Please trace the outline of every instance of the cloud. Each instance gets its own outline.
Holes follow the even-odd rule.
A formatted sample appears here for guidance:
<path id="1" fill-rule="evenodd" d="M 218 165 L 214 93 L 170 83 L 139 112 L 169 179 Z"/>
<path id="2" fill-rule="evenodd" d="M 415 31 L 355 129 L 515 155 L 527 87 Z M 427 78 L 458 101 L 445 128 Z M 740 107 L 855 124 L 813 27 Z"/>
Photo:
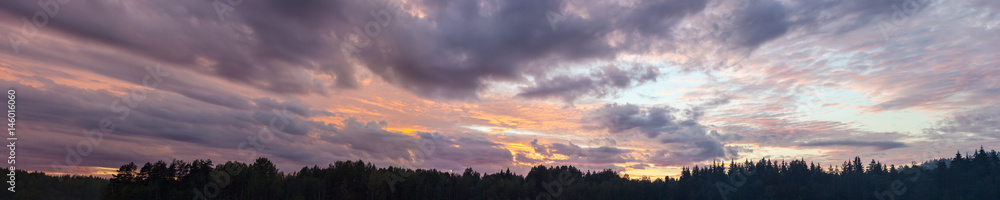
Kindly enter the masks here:
<path id="1" fill-rule="evenodd" d="M 676 165 L 688 162 L 702 161 L 715 158 L 732 157 L 737 157 L 739 151 L 725 146 L 722 140 L 734 139 L 739 140 L 740 136 L 721 135 L 716 131 L 709 131 L 707 126 L 701 124 L 697 121 L 703 114 L 704 109 L 728 103 L 727 99 L 720 99 L 687 110 L 683 113 L 686 119 L 677 119 L 672 113 L 678 110 L 665 106 L 642 107 L 631 104 L 607 104 L 593 111 L 590 118 L 598 121 L 598 127 L 604 129 L 613 134 L 619 134 L 629 132 L 639 132 L 649 138 L 655 139 L 660 142 L 659 149 L 648 160 L 660 166 Z"/>
<path id="2" fill-rule="evenodd" d="M 567 13 L 564 21 L 550 22 L 546 13 L 563 11 L 562 2 L 546 0 L 538 1 L 521 1 L 498 2 L 491 7 L 481 8 L 473 1 L 458 1 L 436 2 L 425 19 L 436 24 L 436 29 L 429 26 L 416 26 L 404 27 L 405 31 L 391 32 L 392 36 L 386 38 L 385 48 L 393 51 L 363 52 L 361 61 L 373 71 L 391 82 L 407 85 L 408 89 L 424 95 L 457 97 L 474 95 L 483 85 L 484 78 L 500 80 L 520 80 L 527 71 L 544 71 L 555 63 L 564 63 L 613 58 L 621 51 L 651 48 L 643 47 L 646 42 L 630 41 L 614 46 L 604 41 L 617 31 L 630 35 L 639 35 L 658 38 L 667 38 L 671 27 L 688 14 L 698 12 L 706 1 L 694 0 L 666 1 L 639 1 L 634 5 L 618 5 L 611 3 L 597 3 L 601 5 L 586 5 L 590 16 L 585 18 Z M 488 9 L 490 13 L 483 16 L 480 9 Z M 600 12 L 589 9 L 603 7 Z M 421 25 L 429 25 L 422 21 L 416 22 Z"/>
<path id="3" fill-rule="evenodd" d="M 93 90 L 60 84 L 42 77 L 21 77 L 43 83 L 35 86 L 0 79 L 0 84 L 16 88 L 18 95 L 19 122 L 28 127 L 27 131 L 40 133 L 27 136 L 30 146 L 73 146 L 78 142 L 87 140 L 79 131 L 97 129 L 102 118 L 112 119 L 116 129 L 110 134 L 103 134 L 103 143 L 94 146 L 94 152 L 85 157 L 80 166 L 116 167 L 122 163 L 178 158 L 248 161 L 241 152 L 255 147 L 238 148 L 240 144 L 250 142 L 262 146 L 252 155 L 266 156 L 279 160 L 283 166 L 300 167 L 304 165 L 359 158 L 382 165 L 460 170 L 464 166 L 473 166 L 483 169 L 499 169 L 512 163 L 513 155 L 500 144 L 487 139 L 457 134 L 442 135 L 438 133 L 416 132 L 414 136 L 387 130 L 388 121 L 363 121 L 353 118 L 344 119 L 342 127 L 310 120 L 309 116 L 335 116 L 339 114 L 315 109 L 294 98 L 284 97 L 289 100 L 241 97 L 240 101 L 253 102 L 243 109 L 221 106 L 163 90 L 149 91 L 146 99 L 138 103 L 123 120 L 118 118 L 123 114 L 112 109 L 111 103 L 118 98 L 117 91 Z M 52 161 L 62 161 L 67 152 L 60 148 L 29 148 L 32 152 L 40 152 L 34 160 L 24 162 L 27 169 L 54 170 L 47 165 Z M 268 143 L 259 133 L 264 127 L 274 131 Z M 278 116 L 287 117 L 287 125 Z M 216 91 L 222 95 L 226 91 Z M 314 140 L 314 135 L 322 140 Z"/>
<path id="4" fill-rule="evenodd" d="M 261 130 L 271 125 L 271 119 L 279 114 L 290 122 L 283 129 L 268 132 L 273 135 L 271 141 L 282 141 L 302 135 L 310 130 L 303 118 L 294 112 L 285 113 L 272 107 L 252 107 L 242 110 L 213 105 L 160 90 L 155 91 L 136 87 L 135 91 L 146 90 L 146 93 L 137 93 L 142 102 L 126 92 L 127 101 L 122 101 L 122 93 L 100 89 L 87 89 L 61 84 L 42 77 L 21 77 L 25 80 L 33 80 L 42 83 L 29 85 L 0 79 L 0 84 L 9 86 L 17 90 L 19 115 L 18 121 L 28 127 L 27 131 L 39 133 L 24 136 L 34 141 L 46 141 L 41 143 L 27 142 L 37 147 L 74 146 L 83 141 L 89 141 L 81 131 L 99 129 L 103 119 L 113 124 L 113 130 L 101 135 L 98 143 L 91 142 L 93 153 L 83 156 L 79 166 L 115 167 L 115 163 L 143 162 L 155 159 L 168 159 L 172 156 L 198 155 L 235 160 L 241 157 L 236 152 L 237 145 L 247 140 L 248 136 L 257 135 Z M 45 153 L 35 155 L 36 160 L 25 162 L 27 169 L 54 170 L 49 165 L 53 160 L 63 162 L 68 152 L 62 148 L 41 148 L 36 151 Z M 205 149 L 223 149 L 230 154 L 221 155 L 214 153 L 204 155 Z M 285 105 L 296 107 L 291 101 L 272 101 L 273 106 Z"/>
<path id="5" fill-rule="evenodd" d="M 651 167 L 651 165 L 647 164 L 635 164 L 627 167 L 627 168 L 632 169 L 645 169 Z"/>
<path id="6" fill-rule="evenodd" d="M 468 166 L 493 169 L 525 161 L 585 164 L 613 168 L 641 162 L 631 167 L 686 165 L 710 159 L 735 157 L 749 149 L 729 142 L 749 143 L 761 146 L 899 149 L 922 142 L 883 141 L 906 133 L 871 134 L 869 122 L 821 114 L 858 111 L 873 112 L 908 110 L 951 115 L 931 129 L 967 133 L 960 137 L 969 143 L 998 138 L 995 102 L 1000 97 L 996 53 L 995 28 L 998 3 L 986 0 L 915 8 L 891 40 L 882 43 L 878 25 L 892 21 L 897 9 L 916 1 L 821 0 L 800 2 L 768 0 L 736 1 L 662 0 L 571 2 L 555 0 L 476 1 L 472 0 L 360 1 L 244 1 L 222 18 L 212 1 L 182 0 L 174 1 L 101 1 L 67 4 L 15 55 L 8 40 L 0 39 L 0 70 L 6 73 L 0 84 L 17 88 L 24 109 L 19 119 L 36 138 L 24 139 L 26 150 L 38 154 L 25 160 L 26 167 L 44 170 L 49 161 L 64 159 L 65 149 L 44 148 L 76 145 L 81 139 L 80 130 L 96 128 L 101 118 L 116 118 L 121 114 L 108 108 L 123 92 L 139 86 L 151 62 L 175 74 L 129 114 L 82 165 L 94 166 L 179 157 L 242 160 L 235 147 L 271 122 L 279 109 L 293 117 L 261 153 L 273 157 L 284 166 L 323 164 L 336 160 L 362 159 L 384 165 L 408 165 L 458 170 Z M 670 78 L 685 85 L 664 90 L 683 94 L 656 99 L 674 103 L 703 103 L 688 109 L 659 105 L 607 104 L 591 110 L 591 103 L 579 109 L 523 102 L 534 99 L 558 99 L 569 103 L 618 95 L 634 87 L 663 80 L 676 73 L 693 79 Z M 596 137 L 618 147 L 532 141 L 529 146 L 544 159 L 505 149 L 512 139 L 525 144 L 524 135 L 506 134 L 500 138 L 468 129 L 466 125 L 503 128 L 552 137 Z M 20 34 L 21 17 L 29 17 L 41 10 L 34 1 L 0 1 L 0 33 Z M 515 85 L 518 99 L 489 87 Z M 607 65 L 635 56 L 645 60 L 634 65 Z M 485 98 L 459 106 L 438 100 Z M 728 68 L 717 68 L 716 62 L 740 62 Z M 359 48 L 356 54 L 344 54 L 344 46 Z M 383 11 L 393 12 L 388 23 L 384 19 Z M 819 106 L 833 111 L 805 111 Z M 582 123 L 566 116 L 585 116 Z M 800 142 L 823 137 L 813 144 Z M 561 17 L 549 22 L 552 12 Z"/>
<path id="7" fill-rule="evenodd" d="M 872 147 L 878 150 L 884 150 L 896 148 L 906 147 L 908 146 L 904 143 L 892 141 L 866 141 L 844 140 L 832 140 L 828 141 L 823 141 L 809 142 L 798 145 L 801 146 L 819 146 L 823 147 L 828 146 L 841 146 L 864 147 Z"/>
<path id="8" fill-rule="evenodd" d="M 361 122 L 354 118 L 350 118 L 343 121 L 344 126 L 333 130 L 333 134 L 328 135 L 326 134 L 321 135 L 321 138 L 333 144 L 345 145 L 352 149 L 364 154 L 368 159 L 382 159 L 415 161 L 409 152 L 418 150 L 418 139 L 410 136 L 404 135 L 400 133 L 384 130 L 388 122 L 382 121 Z"/>
<path id="9" fill-rule="evenodd" d="M 651 107 L 642 107 L 632 104 L 607 104 L 589 113 L 589 119 L 596 120 L 598 124 L 598 128 L 607 129 L 609 133 L 619 134 L 631 131 L 636 131 L 644 134 L 648 137 L 653 138 L 665 133 L 673 133 L 681 131 L 682 129 L 697 128 L 701 125 L 694 121 L 697 119 L 678 120 L 672 113 L 678 110 L 667 106 Z"/>
<path id="10" fill-rule="evenodd" d="M 320 133 L 323 140 L 336 145 L 345 145 L 351 153 L 365 159 L 400 167 L 411 167 L 459 170 L 469 166 L 488 167 L 492 169 L 498 169 L 502 166 L 506 166 L 514 161 L 514 155 L 500 144 L 484 138 L 468 137 L 453 134 L 445 135 L 435 132 L 416 132 L 416 138 L 399 132 L 385 130 L 388 122 L 382 121 L 361 122 L 353 118 L 345 119 L 342 128 L 334 128 L 332 134 Z"/>
<path id="11" fill-rule="evenodd" d="M 661 166 L 669 166 L 688 165 L 707 160 L 716 159 L 739 158 L 738 153 L 742 150 L 735 147 L 727 147 L 718 140 L 705 139 L 687 141 L 683 143 L 671 143 L 652 153 L 647 160 L 648 163 L 652 163 Z"/>
<path id="12" fill-rule="evenodd" d="M 783 35 L 788 32 L 792 25 L 788 20 L 787 8 L 780 3 L 775 1 L 761 0 L 750 1 L 746 0 L 747 8 L 740 10 L 742 12 L 735 16 L 736 19 L 731 28 L 732 35 L 723 35 L 730 37 L 726 38 L 731 43 L 749 49 L 756 49 L 762 44 Z"/>
<path id="13" fill-rule="evenodd" d="M 939 126 L 934 129 L 948 133 L 962 132 L 965 133 L 971 133 L 975 135 L 994 138 L 1000 138 L 1000 107 L 996 106 L 983 106 L 976 109 L 972 109 L 953 113 L 950 118 L 945 118 L 938 122 Z"/>
<path id="14" fill-rule="evenodd" d="M 640 67 L 634 67 L 627 69 L 622 69 L 621 67 L 610 65 L 597 70 L 592 71 L 589 75 L 583 76 L 573 76 L 561 75 L 550 78 L 535 81 L 535 85 L 531 87 L 523 87 L 517 96 L 528 98 L 558 98 L 570 104 L 580 97 L 589 97 L 600 98 L 610 95 L 614 95 L 617 91 L 640 85 L 649 82 L 655 82 L 660 75 L 658 69 L 652 66 Z"/>
<path id="15" fill-rule="evenodd" d="M 561 143 L 539 144 L 537 138 L 530 143 L 534 151 L 547 157 L 552 157 L 558 154 L 569 158 L 561 161 L 564 164 L 569 164 L 576 165 L 580 167 L 595 167 L 592 169 L 597 169 L 601 166 L 609 166 L 618 163 L 624 163 L 636 160 L 627 155 L 633 151 L 614 147 L 604 146 L 584 147 L 571 143 Z"/>
<path id="16" fill-rule="evenodd" d="M 519 162 L 530 163 L 540 163 L 544 160 L 529 158 L 531 157 L 527 157 L 525 153 L 518 153 L 516 154 L 516 158 L 515 160 Z"/>
<path id="17" fill-rule="evenodd" d="M 394 85 L 422 96 L 456 99 L 476 98 L 491 80 L 523 83 L 529 75 L 548 71 L 558 64 L 615 59 L 622 54 L 649 54 L 653 52 L 670 52 L 691 42 L 674 30 L 683 20 L 692 20 L 710 5 L 706 0 L 644 0 L 628 2 L 591 2 L 571 6 L 560 0 L 524 0 L 483 3 L 471 0 L 441 1 L 373 2 L 356 0 L 338 1 L 244 1 L 222 14 L 214 3 L 197 0 L 114 2 L 106 1 L 83 4 L 66 4 L 43 28 L 85 41 L 242 84 L 285 94 L 327 94 L 331 88 L 357 88 L 364 71 L 368 71 Z M 733 10 L 732 22 L 723 24 L 719 40 L 752 50 L 799 27 L 825 28 L 832 26 L 839 30 L 851 30 L 891 15 L 892 2 L 855 0 L 784 3 L 767 0 L 747 1 L 745 8 Z M 613 86 L 584 78 L 556 77 L 535 83 L 536 87 L 521 92 L 526 97 L 558 97 L 571 100 L 581 96 L 605 94 L 607 89 L 622 89 L 618 78 L 612 82 Z M 40 9 L 34 2 L 7 1 L 0 4 L 0 12 L 7 13 L 0 21 L 20 25 L 19 16 L 30 16 Z M 345 57 L 342 47 L 356 46 L 356 53 Z M 548 13 L 558 13 L 562 20 L 550 22 Z M 213 101 L 208 95 L 194 93 L 190 95 Z M 712 30 L 704 30 L 696 34 L 712 35 Z M 39 52 L 26 46 L 26 54 Z"/>
<path id="18" fill-rule="evenodd" d="M 524 0 L 496 2 L 480 7 L 479 1 L 465 0 L 453 1 L 371 2 L 365 1 L 245 1 L 232 7 L 231 12 L 220 13 L 212 2 L 193 0 L 175 1 L 111 2 L 102 1 L 85 4 L 66 4 L 43 28 L 99 45 L 150 58 L 161 62 L 274 92 L 295 94 L 326 93 L 332 87 L 349 88 L 358 87 L 359 66 L 390 83 L 425 97 L 475 98 L 487 79 L 518 81 L 523 79 L 527 71 L 543 71 L 552 63 L 614 58 L 621 51 L 648 49 L 646 40 L 631 40 L 627 43 L 611 45 L 606 42 L 612 32 L 662 39 L 669 38 L 671 28 L 686 16 L 700 11 L 705 6 L 705 0 L 644 0 L 632 5 L 603 3 L 588 9 L 591 17 L 583 17 L 570 14 L 553 29 L 546 13 L 563 11 L 565 2 L 553 0 L 531 1 Z M 16 16 L 30 16 L 39 10 L 36 4 L 25 2 L 2 2 L 0 11 L 7 14 L 1 21 L 12 24 L 21 24 Z M 343 45 L 359 46 L 356 56 L 344 57 Z M 26 54 L 38 53 L 41 46 L 25 47 Z M 324 77 L 331 77 L 332 83 L 316 82 Z M 422 13 L 418 18 L 412 13 Z"/>

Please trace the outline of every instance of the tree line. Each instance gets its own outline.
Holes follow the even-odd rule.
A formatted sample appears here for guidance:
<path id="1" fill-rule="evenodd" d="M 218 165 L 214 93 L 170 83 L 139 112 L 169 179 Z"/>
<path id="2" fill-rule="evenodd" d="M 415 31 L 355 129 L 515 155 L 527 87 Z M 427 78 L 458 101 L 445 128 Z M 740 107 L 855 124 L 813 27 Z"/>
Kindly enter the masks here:
<path id="1" fill-rule="evenodd" d="M 584 172 L 572 166 L 535 166 L 525 175 L 514 174 L 508 170 L 487 174 L 466 169 L 460 174 L 429 169 L 381 168 L 362 161 L 339 161 L 324 167 L 312 166 L 288 173 L 279 171 L 268 158 L 260 158 L 249 164 L 231 161 L 216 166 L 211 160 L 180 161 L 145 163 L 141 167 L 133 163 L 122 165 L 110 179 L 87 176 L 50 176 L 43 173 L 18 171 L 18 192 L 0 194 L 0 199 L 401 199 L 405 200 L 438 199 L 615 199 L 723 200 L 738 199 L 763 200 L 834 199 L 867 199 L 878 200 L 911 199 L 1000 199 L 1000 158 L 996 150 L 986 151 L 982 148 L 965 156 L 958 152 L 954 157 L 901 166 L 889 165 L 873 160 L 865 163 L 858 156 L 838 166 L 823 167 L 803 160 L 781 161 L 765 160 L 722 163 L 684 168 L 679 177 L 637 178 L 610 170 Z"/>

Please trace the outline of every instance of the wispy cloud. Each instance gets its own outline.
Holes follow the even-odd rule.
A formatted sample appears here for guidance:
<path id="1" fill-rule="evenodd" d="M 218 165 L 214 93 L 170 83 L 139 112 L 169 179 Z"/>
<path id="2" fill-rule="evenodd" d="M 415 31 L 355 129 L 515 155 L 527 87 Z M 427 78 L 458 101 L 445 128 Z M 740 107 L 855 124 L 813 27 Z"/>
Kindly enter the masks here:
<path id="1" fill-rule="evenodd" d="M 36 154 L 23 160 L 25 170 L 47 170 L 51 160 L 65 159 L 65 147 L 85 138 L 79 132 L 120 114 L 108 104 L 144 84 L 145 66 L 156 63 L 175 74 L 116 124 L 116 129 L 73 173 L 88 173 L 125 163 L 172 159 L 242 160 L 237 145 L 269 123 L 279 109 L 290 114 L 289 122 L 259 154 L 271 157 L 282 170 L 359 158 L 376 164 L 460 170 L 468 166 L 484 172 L 505 169 L 526 170 L 535 164 L 574 164 L 596 169 L 667 171 L 672 167 L 702 163 L 714 159 L 745 158 L 762 150 L 823 152 L 817 160 L 841 160 L 869 150 L 902 163 L 907 153 L 933 143 L 938 136 L 924 136 L 920 129 L 951 133 L 946 148 L 998 143 L 997 102 L 1000 97 L 1000 64 L 997 21 L 1000 4 L 987 0 L 971 0 L 953 3 L 923 0 L 921 6 L 898 10 L 903 1 L 848 0 L 791 2 L 770 0 L 722 1 L 688 0 L 589 1 L 533 0 L 497 1 L 357 1 L 245 1 L 224 14 L 206 0 L 172 1 L 101 1 L 68 3 L 16 52 L 10 47 L 17 40 L 0 39 L 0 85 L 18 89 L 20 121 L 29 133 L 22 148 Z M 0 33 L 22 34 L 27 24 L 20 19 L 40 11 L 36 1 L 0 1 Z M 894 23 L 888 36 L 879 30 L 888 22 Z M 905 23 L 896 23 L 897 10 L 906 14 Z M 553 12 L 561 16 L 556 22 L 549 19 Z"/>

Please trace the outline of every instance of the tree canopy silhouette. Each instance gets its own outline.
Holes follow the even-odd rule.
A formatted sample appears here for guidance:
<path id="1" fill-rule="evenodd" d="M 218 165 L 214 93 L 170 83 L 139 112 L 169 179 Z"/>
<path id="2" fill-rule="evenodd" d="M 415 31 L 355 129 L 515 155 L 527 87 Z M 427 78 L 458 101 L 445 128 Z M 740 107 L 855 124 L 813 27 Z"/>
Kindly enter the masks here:
<path id="1" fill-rule="evenodd" d="M 378 168 L 372 164 L 361 161 L 339 161 L 322 168 L 317 166 L 304 167 L 295 172 L 283 173 L 267 158 L 259 158 L 250 164 L 231 161 L 217 166 L 210 160 L 179 161 L 146 163 L 141 166 L 131 163 L 123 165 L 111 179 L 76 176 L 48 176 L 43 173 L 19 171 L 19 192 L 0 194 L 1 199 L 403 199 L 407 200 L 436 199 L 666 199 L 676 200 L 697 199 L 768 199 L 787 200 L 810 199 L 1000 199 L 1000 159 L 997 151 L 986 151 L 982 148 L 970 154 L 956 153 L 955 157 L 902 166 L 889 165 L 873 160 L 865 164 L 859 156 L 838 166 L 823 167 L 803 160 L 779 161 L 766 159 L 683 168 L 680 176 L 651 179 L 647 177 L 632 179 L 627 175 L 610 170 L 582 171 L 572 166 L 535 166 L 525 175 L 512 174 L 509 169 L 493 173 L 482 173 L 467 169 L 460 173 L 444 172 L 432 169 L 407 169 L 395 167 Z"/>

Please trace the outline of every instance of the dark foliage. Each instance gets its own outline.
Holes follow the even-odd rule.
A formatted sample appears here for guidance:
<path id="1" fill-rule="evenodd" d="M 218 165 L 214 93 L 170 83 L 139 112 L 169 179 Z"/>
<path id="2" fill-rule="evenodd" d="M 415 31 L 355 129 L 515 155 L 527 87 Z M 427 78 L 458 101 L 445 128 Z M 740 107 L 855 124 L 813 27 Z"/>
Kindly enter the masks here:
<path id="1" fill-rule="evenodd" d="M 858 157 L 839 166 L 822 167 L 802 160 L 784 161 L 767 160 L 736 162 L 730 161 L 729 165 L 717 164 L 683 169 L 681 176 L 652 179 L 645 177 L 633 179 L 613 171 L 583 172 L 571 166 L 548 167 L 536 165 L 525 175 L 517 175 L 508 170 L 484 175 L 466 168 L 462 174 L 420 169 L 415 170 L 392 167 L 379 168 L 361 161 L 340 161 L 325 167 L 305 167 L 296 172 L 282 174 L 267 158 L 260 158 L 250 165 L 232 161 L 216 166 L 210 161 L 196 160 L 190 164 L 182 161 L 147 163 L 140 167 L 131 163 L 122 166 L 114 177 L 108 180 L 91 177 L 64 177 L 62 182 L 41 173 L 31 173 L 17 183 L 24 184 L 16 199 L 97 199 L 100 194 L 105 199 L 679 199 L 779 199 L 793 200 L 804 199 L 1000 199 L 1000 159 L 997 151 L 986 151 L 981 148 L 974 153 L 967 155 L 958 154 L 953 158 L 897 167 L 872 160 L 866 164 Z"/>
<path id="2" fill-rule="evenodd" d="M 22 170 L 15 170 L 15 192 L 11 192 L 7 191 L 9 184 L 4 182 L 3 191 L 0 191 L 0 199 L 49 200 L 95 199 L 101 199 L 103 190 L 107 187 L 108 183 L 107 179 L 91 176 L 71 176 L 67 175 L 59 176 L 55 176 L 47 175 L 42 172 L 29 172 Z M 7 174 L 11 171 L 2 167 L 0 173 Z M 5 181 L 9 180 L 8 176 L 4 176 Z"/>

